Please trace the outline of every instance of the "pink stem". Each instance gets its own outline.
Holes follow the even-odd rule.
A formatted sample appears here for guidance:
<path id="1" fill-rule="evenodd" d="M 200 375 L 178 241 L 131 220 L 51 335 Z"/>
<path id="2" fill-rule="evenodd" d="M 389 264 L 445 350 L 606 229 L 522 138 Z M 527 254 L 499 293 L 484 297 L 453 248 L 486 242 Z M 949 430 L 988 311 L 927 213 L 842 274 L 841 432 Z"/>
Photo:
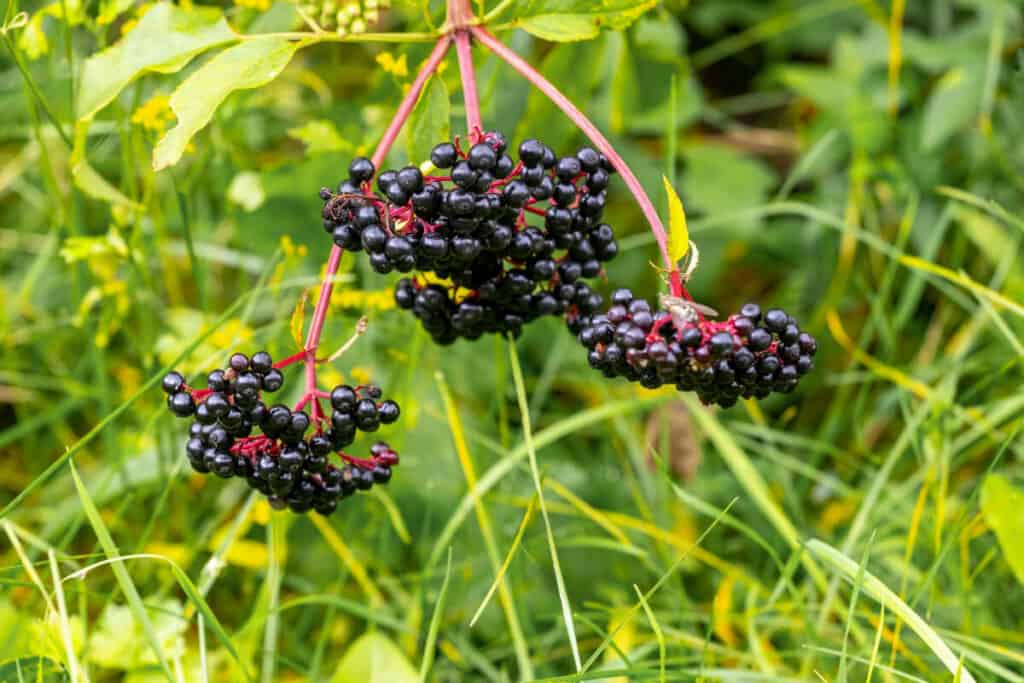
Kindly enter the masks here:
<path id="1" fill-rule="evenodd" d="M 405 98 L 400 105 L 392 121 L 372 156 L 373 165 L 378 169 L 384 161 L 394 142 L 413 109 L 423 88 L 430 76 L 434 73 L 450 47 L 451 37 L 445 34 L 439 40 L 418 74 Z"/>
<path id="2" fill-rule="evenodd" d="M 373 164 L 377 169 L 382 164 L 413 109 L 427 81 L 435 71 L 450 47 L 452 37 L 445 35 L 440 38 L 401 103 L 372 157 Z M 334 280 L 340 265 L 343 250 L 335 244 L 331 250 L 304 348 L 306 369 L 306 396 L 317 391 L 316 366 L 316 350 L 319 345 L 333 288 Z M 314 402 L 315 413 L 318 405 Z"/>
<path id="3" fill-rule="evenodd" d="M 668 251 L 668 238 L 664 227 L 656 210 L 639 181 L 625 162 L 600 131 L 567 97 L 517 54 L 498 40 L 484 28 L 471 25 L 470 30 L 475 38 L 522 75 L 543 93 L 577 125 L 608 159 L 621 176 L 638 203 L 649 223 L 669 272 L 677 272 L 677 267 L 673 262 Z"/>
<path id="4" fill-rule="evenodd" d="M 464 29 L 457 29 L 454 35 L 464 96 L 467 124 L 470 141 L 475 143 L 482 139 L 483 131 L 480 112 L 479 100 L 473 64 L 469 30 Z"/>

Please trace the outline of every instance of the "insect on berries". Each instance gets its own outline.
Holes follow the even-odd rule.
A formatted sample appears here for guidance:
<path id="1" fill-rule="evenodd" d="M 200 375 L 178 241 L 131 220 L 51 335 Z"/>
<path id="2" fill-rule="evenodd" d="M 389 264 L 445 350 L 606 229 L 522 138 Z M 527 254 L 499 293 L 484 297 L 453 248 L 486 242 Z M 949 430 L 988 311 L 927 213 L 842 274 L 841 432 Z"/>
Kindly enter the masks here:
<path id="1" fill-rule="evenodd" d="M 268 353 L 260 351 L 250 358 L 241 353 L 232 354 L 226 368 L 209 372 L 206 389 L 189 388 L 181 372 L 168 372 L 162 383 L 170 411 L 180 418 L 193 417 L 185 450 L 192 468 L 201 474 L 213 473 L 222 478 L 242 477 L 253 488 L 266 496 L 272 507 L 302 513 L 311 510 L 326 515 L 333 513 L 342 499 L 378 484 L 387 484 L 399 459 L 398 454 L 382 441 L 371 446 L 368 458 L 356 458 L 344 452 L 360 432 L 376 432 L 381 426 L 395 423 L 401 414 L 398 404 L 392 400 L 382 400 L 382 392 L 377 386 L 337 386 L 329 393 L 319 392 L 303 401 L 318 408 L 306 413 L 302 404 L 294 409 L 280 403 L 268 405 L 267 397 L 281 389 L 285 379 Z M 333 411 L 328 416 L 319 409 L 321 399 L 328 399 Z"/>
<path id="2" fill-rule="evenodd" d="M 801 377 L 813 369 L 817 343 L 811 335 L 801 330 L 794 319 L 780 308 L 762 312 L 757 304 L 747 304 L 724 322 L 709 321 L 690 303 L 674 297 L 662 297 L 662 308 L 654 311 L 647 301 L 635 298 L 628 289 L 620 289 L 613 294 L 611 307 L 602 314 L 574 321 L 579 340 L 588 350 L 588 363 L 608 377 L 624 377 L 651 389 L 672 383 L 681 391 L 695 391 L 702 402 L 727 407 L 734 405 L 739 398 L 765 398 L 773 392 L 789 393 L 795 389 Z"/>
<path id="3" fill-rule="evenodd" d="M 611 226 L 601 221 L 612 168 L 605 157 L 589 147 L 559 159 L 545 143 L 530 139 L 519 145 L 517 161 L 509 152 L 507 140 L 500 132 L 489 132 L 465 151 L 457 141 L 439 143 L 431 151 L 431 162 L 440 175 L 425 175 L 415 166 L 383 171 L 376 178 L 376 193 L 370 187 L 376 169 L 368 159 L 356 158 L 349 167 L 349 178 L 334 191 L 322 190 L 324 227 L 338 247 L 352 251 L 365 251 L 375 272 L 417 273 L 398 282 L 394 294 L 398 307 L 412 311 L 437 343 L 449 344 L 460 338 L 475 339 L 487 333 L 518 335 L 524 324 L 544 315 L 593 314 L 602 306 L 602 298 L 583 281 L 601 275 L 603 264 L 617 256 L 618 246 Z"/>

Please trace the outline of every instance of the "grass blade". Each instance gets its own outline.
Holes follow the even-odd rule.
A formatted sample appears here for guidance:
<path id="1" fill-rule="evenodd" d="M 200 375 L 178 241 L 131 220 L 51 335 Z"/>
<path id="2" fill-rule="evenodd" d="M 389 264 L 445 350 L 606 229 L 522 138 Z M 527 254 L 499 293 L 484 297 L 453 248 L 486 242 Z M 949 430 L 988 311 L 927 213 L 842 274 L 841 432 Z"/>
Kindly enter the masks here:
<path id="1" fill-rule="evenodd" d="M 537 499 L 535 495 L 531 500 L 524 514 L 505 559 L 500 568 L 495 578 L 469 623 L 470 627 L 474 626 L 500 584 L 515 555 L 534 512 L 534 507 Z"/>
<path id="2" fill-rule="evenodd" d="M 659 623 L 655 615 L 638 586 L 634 583 L 633 588 L 637 595 L 641 605 L 649 621 L 659 648 L 659 683 L 665 683 L 666 647 L 665 638 Z"/>
<path id="3" fill-rule="evenodd" d="M 449 584 L 451 568 L 451 551 L 449 550 L 443 583 L 435 605 L 433 614 L 429 626 L 419 673 L 421 683 L 427 683 L 429 673 L 433 663 L 437 638 L 445 606 Z"/>
<path id="4" fill-rule="evenodd" d="M 116 562 L 111 565 L 114 575 L 134 617 L 142 627 L 146 641 L 156 657 L 166 679 L 172 683 L 174 679 L 158 639 L 153 625 L 149 618 L 141 597 L 123 562 Z M 120 552 L 109 532 L 92 498 L 77 472 L 72 460 L 68 462 L 69 468 L 86 516 L 107 558 L 113 560 L 120 558 Z"/>
<path id="5" fill-rule="evenodd" d="M 510 336 L 509 345 L 512 372 L 520 411 L 524 440 L 529 459 L 530 468 L 539 502 L 541 513 L 543 519 L 565 625 L 577 672 L 581 671 L 582 664 L 579 652 L 572 611 L 547 510 L 543 493 L 543 487 L 539 471 L 533 439 L 528 400 L 514 340 Z"/>
<path id="6" fill-rule="evenodd" d="M 469 489 L 469 494 L 473 495 L 472 503 L 481 531 L 489 561 L 496 577 L 499 572 L 498 553 L 490 517 L 481 499 L 483 493 L 480 488 L 472 458 L 467 445 L 461 421 L 443 373 L 437 372 L 436 379 L 445 409 L 454 446 Z M 506 582 L 500 581 L 498 591 L 499 597 L 511 634 L 521 678 L 528 679 L 533 677 L 532 667 L 526 643 L 511 593 Z M 450 520 L 445 532 L 451 528 L 453 535 L 454 529 Z M 427 566 L 432 567 L 434 563 L 433 554 Z"/>
<path id="7" fill-rule="evenodd" d="M 836 569 L 845 577 L 851 581 L 860 581 L 863 592 L 885 606 L 888 610 L 901 619 L 921 638 L 953 676 L 957 674 L 964 683 L 975 683 L 975 679 L 940 636 L 906 603 L 870 572 L 832 546 L 817 539 L 811 539 L 807 544 L 808 551 Z"/>
<path id="8" fill-rule="evenodd" d="M 318 515 L 313 515 L 308 518 L 320 532 L 328 544 L 369 598 L 372 604 L 379 605 L 385 602 L 383 596 L 371 578 L 365 567 L 326 519 Z"/>
<path id="9" fill-rule="evenodd" d="M 766 483 L 749 458 L 715 416 L 693 398 L 683 394 L 683 399 L 688 405 L 690 414 L 714 444 L 719 454 L 761 511 L 790 547 L 795 550 L 802 544 L 796 528 L 771 496 Z M 800 558 L 807 572 L 819 587 L 825 587 L 827 580 L 821 569 L 806 553 Z"/>

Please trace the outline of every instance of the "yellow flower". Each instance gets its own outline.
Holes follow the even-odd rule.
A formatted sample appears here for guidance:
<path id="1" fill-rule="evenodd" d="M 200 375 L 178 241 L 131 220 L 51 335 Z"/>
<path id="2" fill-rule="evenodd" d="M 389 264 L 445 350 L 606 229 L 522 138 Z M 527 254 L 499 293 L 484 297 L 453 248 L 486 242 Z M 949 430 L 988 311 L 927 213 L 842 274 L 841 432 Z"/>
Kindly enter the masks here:
<path id="1" fill-rule="evenodd" d="M 138 108 L 132 115 L 132 122 L 146 130 L 159 134 L 163 133 L 175 118 L 169 104 L 169 99 L 166 95 L 156 94 Z"/>
<path id="2" fill-rule="evenodd" d="M 234 0 L 236 6 L 253 9 L 261 11 L 265 11 L 269 9 L 271 4 L 269 0 Z"/>
<path id="3" fill-rule="evenodd" d="M 387 72 L 399 78 L 404 78 L 408 76 L 408 68 L 406 55 L 402 55 L 396 60 L 391 52 L 382 52 L 376 58 L 377 63 Z"/>
<path id="4" fill-rule="evenodd" d="M 349 371 L 349 375 L 352 381 L 358 385 L 368 385 L 371 381 L 371 376 L 368 370 L 359 366 L 355 366 Z"/>
<path id="5" fill-rule="evenodd" d="M 332 308 L 353 309 L 364 312 L 374 310 L 380 311 L 393 309 L 395 305 L 392 290 L 367 291 L 363 290 L 337 290 L 332 294 L 331 301 Z"/>

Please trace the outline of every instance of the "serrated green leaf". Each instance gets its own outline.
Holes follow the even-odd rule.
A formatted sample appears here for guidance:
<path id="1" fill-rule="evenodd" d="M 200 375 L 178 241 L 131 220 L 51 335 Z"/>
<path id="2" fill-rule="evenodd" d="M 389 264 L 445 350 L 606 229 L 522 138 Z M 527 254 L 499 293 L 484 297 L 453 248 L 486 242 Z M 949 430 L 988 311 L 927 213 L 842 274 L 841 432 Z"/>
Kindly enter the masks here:
<path id="1" fill-rule="evenodd" d="M 981 510 L 986 523 L 995 533 L 1004 557 L 1020 582 L 1024 585 L 1024 491 L 1013 486 L 1007 478 L 999 474 L 991 474 L 986 479 L 981 490 Z"/>
<path id="2" fill-rule="evenodd" d="M 332 683 L 418 683 L 419 677 L 403 653 L 390 639 L 379 633 L 367 633 L 356 640 L 343 657 L 332 679 Z"/>
<path id="3" fill-rule="evenodd" d="M 667 177 L 663 176 L 663 181 L 668 200 L 669 216 L 669 253 L 673 263 L 678 264 L 686 255 L 689 249 L 689 239 L 687 223 L 684 207 L 680 198 Z"/>
<path id="4" fill-rule="evenodd" d="M 549 41 L 566 42 L 593 39 L 603 29 L 621 30 L 628 27 L 639 17 L 656 6 L 658 0 L 532 0 L 517 8 L 513 23 L 536 36 Z"/>
<path id="5" fill-rule="evenodd" d="M 85 61 L 75 109 L 78 120 L 91 118 L 113 100 L 127 85 L 146 72 L 173 73 L 184 67 L 195 56 L 212 47 L 236 40 L 238 36 L 228 25 L 218 9 L 196 8 L 186 11 L 168 2 L 161 2 L 147 12 L 135 27 L 118 43 L 92 56 Z"/>
<path id="6" fill-rule="evenodd" d="M 442 78 L 435 76 L 430 78 L 419 98 L 410 119 L 407 141 L 407 151 L 410 161 L 415 164 L 429 159 L 432 147 L 439 141 L 450 139 L 450 97 L 446 86 Z"/>
<path id="7" fill-rule="evenodd" d="M 281 73 L 301 44 L 277 37 L 268 37 L 249 40 L 224 50 L 191 75 L 175 90 L 170 99 L 170 106 L 177 118 L 177 125 L 168 131 L 155 147 L 153 154 L 153 166 L 157 171 L 173 165 L 179 161 L 188 143 L 195 134 L 209 123 L 218 107 L 234 91 L 256 88 L 267 84 Z"/>

